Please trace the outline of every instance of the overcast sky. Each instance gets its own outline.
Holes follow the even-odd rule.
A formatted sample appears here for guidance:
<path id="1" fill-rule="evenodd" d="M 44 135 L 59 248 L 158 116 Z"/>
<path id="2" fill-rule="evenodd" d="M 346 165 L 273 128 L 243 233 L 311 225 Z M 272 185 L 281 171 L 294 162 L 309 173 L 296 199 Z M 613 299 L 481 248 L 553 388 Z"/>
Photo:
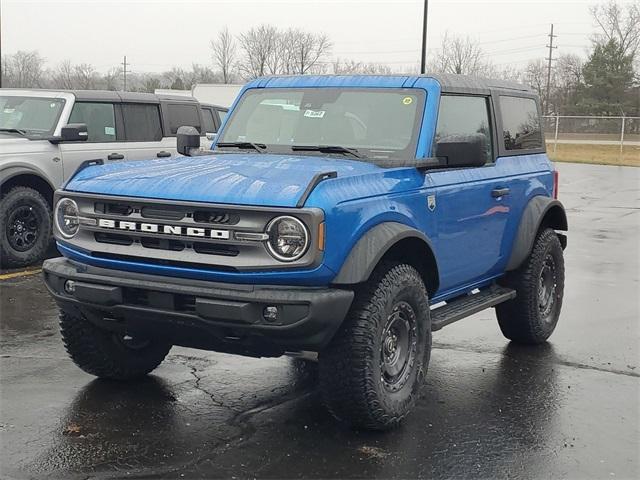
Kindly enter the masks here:
<path id="1" fill-rule="evenodd" d="M 350 58 L 361 61 L 387 63 L 395 69 L 419 62 L 423 0 L 331 0 L 249 1 L 199 0 L 1 0 L 2 55 L 21 50 L 38 50 L 51 66 L 67 58 L 75 63 L 88 62 L 101 72 L 119 65 L 125 53 L 134 72 L 164 71 L 174 65 L 189 67 L 192 62 L 210 64 L 209 42 L 226 25 L 234 34 L 265 22 L 283 28 L 292 27 L 328 34 L 334 45 L 331 57 Z M 594 29 L 588 7 L 598 0 L 429 0 L 428 43 L 430 50 L 438 47 L 441 36 L 445 33 L 468 35 L 479 42 L 490 60 L 499 65 L 524 65 L 528 60 L 545 56 L 550 24 L 554 23 L 559 48 L 555 53 L 577 53 L 584 56 Z"/>

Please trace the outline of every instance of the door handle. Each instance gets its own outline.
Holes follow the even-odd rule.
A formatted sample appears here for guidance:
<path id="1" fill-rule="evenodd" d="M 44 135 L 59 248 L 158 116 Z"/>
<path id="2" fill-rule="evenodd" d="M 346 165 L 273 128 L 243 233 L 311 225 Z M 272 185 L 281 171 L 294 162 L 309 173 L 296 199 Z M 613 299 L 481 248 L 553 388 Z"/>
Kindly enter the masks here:
<path id="1" fill-rule="evenodd" d="M 109 160 L 120 160 L 124 159 L 124 155 L 122 154 L 116 153 L 112 153 L 107 156 L 108 161 Z"/>
<path id="2" fill-rule="evenodd" d="M 166 151 L 161 151 L 157 153 L 157 157 L 160 158 L 162 158 L 171 157 L 171 153 Z"/>
<path id="3" fill-rule="evenodd" d="M 498 198 L 509 194 L 511 189 L 507 188 L 496 188 L 491 191 L 491 194 L 493 198 Z"/>

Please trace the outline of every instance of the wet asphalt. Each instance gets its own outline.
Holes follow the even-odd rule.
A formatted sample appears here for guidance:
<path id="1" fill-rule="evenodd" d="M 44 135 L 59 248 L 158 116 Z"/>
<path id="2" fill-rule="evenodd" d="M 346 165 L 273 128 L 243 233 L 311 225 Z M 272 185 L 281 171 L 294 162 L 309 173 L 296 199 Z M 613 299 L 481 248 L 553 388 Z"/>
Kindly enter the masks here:
<path id="1" fill-rule="evenodd" d="M 127 384 L 97 380 L 79 370 L 66 356 L 57 328 L 57 311 L 37 274 L 0 281 L 0 477 L 5 478 L 523 478 L 640 478 L 640 306 L 639 294 L 640 218 L 640 168 L 560 164 L 560 196 L 568 210 L 570 226 L 569 245 L 566 255 L 567 280 L 563 310 L 557 330 L 546 345 L 522 348 L 503 339 L 491 309 L 434 333 L 434 349 L 423 394 L 413 414 L 400 429 L 387 433 L 357 432 L 336 423 L 322 405 L 317 391 L 315 365 L 289 358 L 252 359 L 174 347 L 166 361 L 146 380 Z"/>

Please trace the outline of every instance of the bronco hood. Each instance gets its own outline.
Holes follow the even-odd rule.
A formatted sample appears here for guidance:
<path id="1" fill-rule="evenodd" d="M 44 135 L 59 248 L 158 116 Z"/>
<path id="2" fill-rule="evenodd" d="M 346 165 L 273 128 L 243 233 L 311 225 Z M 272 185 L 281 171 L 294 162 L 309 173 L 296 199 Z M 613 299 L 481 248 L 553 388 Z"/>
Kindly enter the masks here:
<path id="1" fill-rule="evenodd" d="M 263 154 L 214 154 L 209 156 L 183 157 L 169 159 L 114 163 L 86 168 L 77 174 L 64 189 L 71 191 L 111 195 L 172 200 L 280 207 L 294 207 L 313 178 L 317 173 L 336 171 L 339 177 L 351 176 L 379 171 L 379 167 L 364 162 L 314 156 L 298 156 Z"/>

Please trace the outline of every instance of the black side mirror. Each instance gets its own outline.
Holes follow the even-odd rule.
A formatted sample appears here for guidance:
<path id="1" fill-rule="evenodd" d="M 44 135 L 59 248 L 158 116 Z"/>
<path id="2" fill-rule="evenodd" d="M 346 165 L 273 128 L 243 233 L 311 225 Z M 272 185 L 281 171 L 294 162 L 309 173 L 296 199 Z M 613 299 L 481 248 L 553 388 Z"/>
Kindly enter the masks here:
<path id="1" fill-rule="evenodd" d="M 435 156 L 444 159 L 445 162 L 443 166 L 452 167 L 479 167 L 485 165 L 486 161 L 486 136 L 483 134 L 475 134 L 471 135 L 453 135 L 445 137 L 437 142 Z"/>
<path id="2" fill-rule="evenodd" d="M 177 131 L 177 152 L 188 157 L 193 155 L 192 150 L 199 150 L 200 146 L 200 134 L 196 128 L 191 126 L 180 126 Z"/>
<path id="3" fill-rule="evenodd" d="M 88 138 L 88 132 L 86 124 L 82 123 L 76 123 L 72 124 L 67 124 L 61 128 L 61 133 L 60 140 L 64 142 L 79 141 L 86 141 Z"/>

